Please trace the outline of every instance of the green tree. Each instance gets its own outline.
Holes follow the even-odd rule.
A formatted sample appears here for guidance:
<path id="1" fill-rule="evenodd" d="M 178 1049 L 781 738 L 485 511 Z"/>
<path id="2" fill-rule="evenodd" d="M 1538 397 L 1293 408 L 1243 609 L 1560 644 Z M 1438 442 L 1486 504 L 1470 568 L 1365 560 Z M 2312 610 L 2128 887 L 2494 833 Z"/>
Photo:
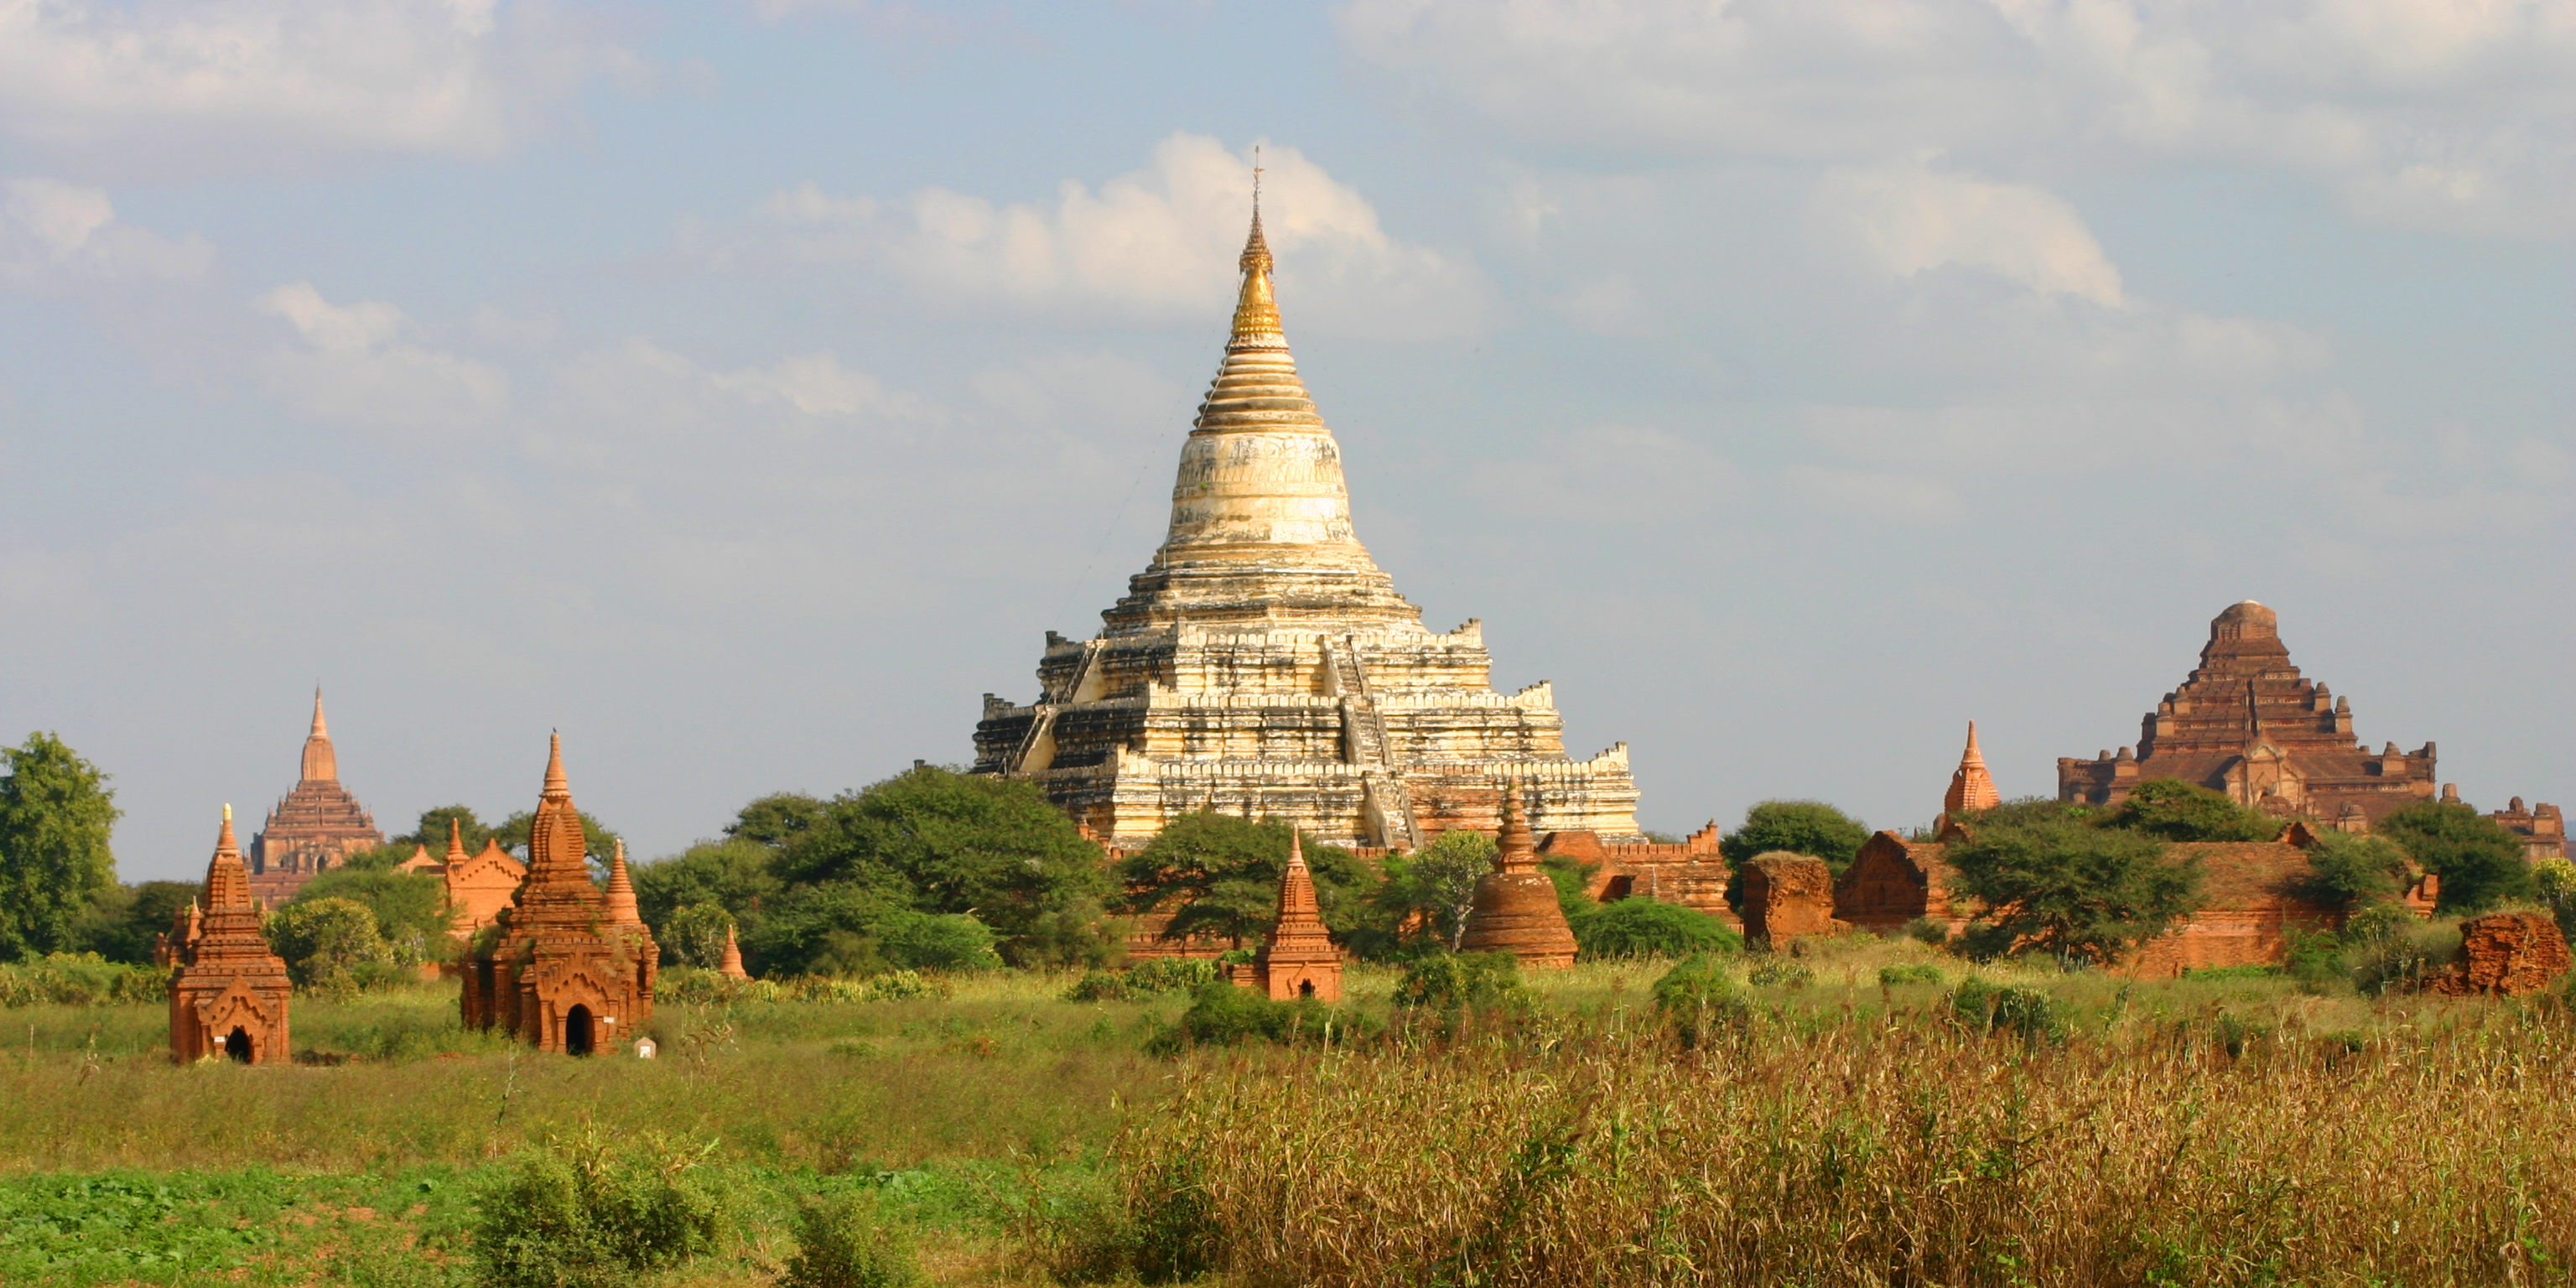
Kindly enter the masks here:
<path id="1" fill-rule="evenodd" d="M 2083 810 L 2037 800 L 2010 804 L 1983 813 L 1970 840 L 1951 843 L 1945 856 L 1955 871 L 1950 893 L 1978 901 L 1988 910 L 1968 934 L 1970 948 L 1983 954 L 2034 953 L 2105 966 L 2165 930 L 2196 907 L 2199 873 L 2196 861 L 2174 859 L 2163 842 L 2134 830 L 2096 826 Z"/>
<path id="2" fill-rule="evenodd" d="M 748 966 L 757 976 L 770 977 L 866 975 L 885 968 L 872 928 L 880 918 L 905 908 L 898 897 L 856 882 L 836 881 L 787 888 L 764 912 L 758 923 L 745 926 L 740 940 Z"/>
<path id="3" fill-rule="evenodd" d="M 50 732 L 36 732 L 21 746 L 0 751 L 8 772 L 0 776 L 0 960 L 19 960 L 72 949 L 78 932 L 102 894 L 116 883 L 109 835 L 119 814 L 105 775 Z"/>
<path id="4" fill-rule="evenodd" d="M 1144 849 L 1122 861 L 1119 872 L 1136 912 L 1169 911 L 1173 916 L 1163 935 L 1172 940 L 1207 933 L 1240 946 L 1262 940 L 1275 919 L 1279 886 L 1286 867 L 1292 829 L 1289 824 L 1202 811 L 1173 820 Z M 1341 933 L 1366 925 L 1373 875 L 1347 849 L 1310 843 L 1302 848 L 1316 887 L 1321 915 L 1328 929 Z"/>
<path id="5" fill-rule="evenodd" d="M 2176 842 L 2247 842 L 2272 840 L 2281 835 L 2286 825 L 2217 791 L 2169 778 L 2142 780 L 2107 818 L 2105 824 Z"/>
<path id="6" fill-rule="evenodd" d="M 524 861 L 529 857 L 528 850 L 535 818 L 533 811 L 523 811 L 513 814 L 490 831 L 503 848 Z M 585 853 L 593 863 L 604 866 L 609 862 L 620 837 L 586 812 L 579 812 L 579 819 L 585 835 Z M 443 852 L 445 841 L 442 835 L 432 854 Z"/>
<path id="7" fill-rule="evenodd" d="M 803 793 L 781 792 L 760 797 L 742 807 L 735 821 L 724 828 L 728 838 L 751 842 L 774 848 L 782 847 L 821 820 L 827 809 L 825 801 Z"/>
<path id="8" fill-rule="evenodd" d="M 744 840 L 697 843 L 682 853 L 631 867 L 630 876 L 643 917 L 657 932 L 673 914 L 692 905 L 709 904 L 723 909 L 734 922 L 747 928 L 758 916 L 766 900 L 774 900 L 785 887 L 775 869 L 776 853 L 766 845 Z"/>
<path id="9" fill-rule="evenodd" d="M 2446 913 L 2474 913 L 2533 896 L 2531 867 L 2518 836 L 2461 802 L 2427 801 L 2406 805 L 2379 820 L 2373 831 L 2406 851 L 2420 866 L 2440 876 L 2439 911 Z"/>
<path id="10" fill-rule="evenodd" d="M 1864 825 L 1828 803 L 1808 800 L 1767 800 L 1750 807 L 1741 828 L 1721 838 L 1720 851 L 1735 869 L 1761 854 L 1784 850 L 1825 860 L 1838 879 L 1871 834 Z"/>
<path id="11" fill-rule="evenodd" d="M 2385 838 L 2334 832 L 2323 833 L 2305 852 L 2312 874 L 2302 885 L 2300 894 L 2324 906 L 2344 911 L 2392 898 L 2400 892 L 2410 863 L 2404 851 Z"/>
<path id="12" fill-rule="evenodd" d="M 734 917 L 720 905 L 709 902 L 692 904 L 668 913 L 653 929 L 656 941 L 674 964 L 712 969 L 720 965 L 728 933 L 736 930 Z"/>
<path id="13" fill-rule="evenodd" d="M 1687 907 L 1651 898 L 1633 896 L 1604 904 L 1594 904 L 1568 920 L 1584 960 L 1612 960 L 1647 957 L 1684 958 L 1699 954 L 1737 952 L 1743 949 L 1742 937 L 1716 918 Z"/>
<path id="14" fill-rule="evenodd" d="M 1114 893 L 1102 853 L 1031 783 L 922 766 L 853 793 L 836 796 L 808 826 L 789 835 L 774 868 L 791 885 L 852 884 L 874 893 L 887 904 L 926 913 L 971 915 L 1003 935 L 1003 954 L 1014 960 L 1035 941 L 1057 939 L 1060 928 L 1041 928 L 1055 914 L 1097 904 Z"/>
<path id="15" fill-rule="evenodd" d="M 325 900 L 346 900 L 364 906 L 374 918 L 379 935 L 389 947 L 393 960 L 405 964 L 444 960 L 453 954 L 457 943 L 449 933 L 455 921 L 442 880 L 426 874 L 371 867 L 343 866 L 316 874 L 298 890 L 288 906 Z"/>
<path id="16" fill-rule="evenodd" d="M 115 963 L 150 964 L 157 937 L 170 932 L 176 914 L 202 893 L 200 883 L 176 881 L 149 881 L 133 885 L 114 885 L 103 891 L 91 910 L 79 938 L 85 949 Z"/>
<path id="17" fill-rule="evenodd" d="M 349 899 L 326 898 L 289 904 L 270 915 L 264 928 L 272 948 L 286 964 L 290 980 L 299 987 L 320 992 L 345 993 L 359 987 L 367 967 L 391 963 L 394 955 L 378 930 L 375 916 L 365 905 Z"/>
<path id="18" fill-rule="evenodd" d="M 1383 861 L 1383 877 L 1368 899 L 1389 931 L 1401 933 L 1408 925 L 1418 927 L 1417 934 L 1455 952 L 1463 932 L 1477 882 L 1494 867 L 1498 849 L 1495 839 L 1482 833 L 1464 829 L 1448 831 L 1411 854 L 1391 854 Z"/>
<path id="19" fill-rule="evenodd" d="M 2576 864 L 2564 858 L 2543 859 L 2533 864 L 2533 883 L 2536 896 L 2543 905 L 2550 909 L 2565 935 L 2576 942 Z"/>

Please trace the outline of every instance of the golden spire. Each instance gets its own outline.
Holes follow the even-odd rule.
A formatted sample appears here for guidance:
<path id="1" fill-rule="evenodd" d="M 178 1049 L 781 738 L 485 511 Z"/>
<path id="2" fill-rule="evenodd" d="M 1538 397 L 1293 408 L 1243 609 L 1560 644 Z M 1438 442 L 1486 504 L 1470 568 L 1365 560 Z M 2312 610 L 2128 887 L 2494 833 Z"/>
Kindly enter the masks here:
<path id="1" fill-rule="evenodd" d="M 1238 261 L 1242 278 L 1228 352 L 1249 348 L 1285 348 L 1285 338 L 1271 283 L 1273 261 L 1263 231 L 1256 199 L 1246 243 Z"/>

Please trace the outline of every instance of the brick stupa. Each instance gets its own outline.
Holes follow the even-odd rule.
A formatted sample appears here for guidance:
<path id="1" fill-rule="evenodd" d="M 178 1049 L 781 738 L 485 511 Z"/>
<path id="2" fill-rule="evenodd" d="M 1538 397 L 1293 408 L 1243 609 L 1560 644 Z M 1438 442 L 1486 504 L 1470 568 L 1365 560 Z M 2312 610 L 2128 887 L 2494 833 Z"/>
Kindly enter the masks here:
<path id="1" fill-rule="evenodd" d="M 2143 720 L 2139 744 L 2089 760 L 2062 758 L 2058 763 L 2060 800 L 2117 805 L 2141 781 L 2166 777 L 2221 791 L 2232 799 L 2282 818 L 2309 817 L 2328 827 L 2360 832 L 2401 806 L 2435 796 L 2435 744 L 2402 754 L 2394 742 L 2374 753 L 2354 736 L 2350 700 L 2332 697 L 2326 685 L 2303 678 L 2279 637 L 2276 612 L 2250 599 L 2232 606 L 2214 618 L 2198 667 Z"/>
<path id="2" fill-rule="evenodd" d="M 1934 830 L 1936 834 L 1946 830 L 1950 824 L 1965 815 L 1993 808 L 2001 803 L 2001 797 L 1981 754 L 1974 720 L 1968 723 L 1967 740 L 1960 764 L 1956 770 L 1944 798 L 1943 810 L 1936 819 Z"/>
<path id="3" fill-rule="evenodd" d="M 1553 880 L 1537 866 L 1531 829 L 1521 813 L 1518 788 L 1506 790 L 1496 868 L 1478 880 L 1460 944 L 1461 952 L 1509 952 L 1525 967 L 1559 969 L 1573 966 L 1578 948 L 1564 914 Z"/>
<path id="4" fill-rule="evenodd" d="M 467 1027 L 498 1028 L 542 1050 L 584 1055 L 630 1041 L 651 1018 L 660 951 L 637 913 L 621 846 L 612 864 L 609 888 L 604 891 L 588 874 L 585 833 L 568 788 L 558 736 L 552 740 L 542 794 L 531 829 L 527 874 L 512 905 L 501 917 L 498 942 L 466 962 L 460 1008 Z"/>
<path id="5" fill-rule="evenodd" d="M 1479 622 L 1433 634 L 1355 536 L 1339 447 L 1303 386 L 1274 301 L 1271 258 L 1256 210 L 1241 260 L 1239 298 L 1222 364 L 1182 449 L 1166 538 L 1091 641 L 1048 635 L 1036 701 L 1023 707 L 988 695 L 975 735 L 976 771 L 1027 778 L 1114 848 L 1138 849 L 1173 818 L 1200 810 L 1297 820 L 1326 844 L 1409 848 L 1452 827 L 1494 831 L 1506 782 L 1532 783 L 1534 825 L 1545 831 L 1588 831 L 1609 842 L 1642 842 L 1625 743 L 1583 760 L 1569 759 L 1549 684 L 1498 694 Z"/>
<path id="6" fill-rule="evenodd" d="M 289 794 L 277 803 L 253 839 L 249 864 L 254 895 L 273 904 L 285 902 L 316 874 L 342 863 L 349 855 L 382 845 L 385 839 L 359 801 L 338 781 L 335 749 L 329 736 L 320 692 L 317 687 L 309 734 L 302 751 L 299 781 Z"/>
<path id="7" fill-rule="evenodd" d="M 283 1063 L 289 1059 L 289 1006 L 291 987 L 284 963 L 271 948 L 263 933 L 263 912 L 254 897 L 228 804 L 206 878 L 203 908 L 193 902 L 182 914 L 170 946 L 177 968 L 169 988 L 169 1045 L 174 1060 L 183 1063 L 220 1056 L 244 1063 Z"/>
<path id="8" fill-rule="evenodd" d="M 1322 919 L 1312 876 L 1302 852 L 1302 840 L 1292 831 L 1289 857 L 1283 873 L 1275 919 L 1267 941 L 1251 964 L 1236 969 L 1235 981 L 1277 1000 L 1313 999 L 1331 1004 L 1341 999 L 1342 961 Z"/>

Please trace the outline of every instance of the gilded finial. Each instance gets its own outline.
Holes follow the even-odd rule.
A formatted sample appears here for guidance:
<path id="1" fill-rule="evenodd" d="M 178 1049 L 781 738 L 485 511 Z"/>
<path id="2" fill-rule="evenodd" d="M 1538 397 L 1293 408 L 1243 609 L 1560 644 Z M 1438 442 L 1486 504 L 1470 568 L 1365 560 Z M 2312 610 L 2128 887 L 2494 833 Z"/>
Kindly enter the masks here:
<path id="1" fill-rule="evenodd" d="M 1274 260 L 1266 243 L 1260 216 L 1259 201 L 1262 167 L 1258 164 L 1259 148 L 1257 144 L 1252 215 L 1247 239 L 1238 262 L 1242 280 L 1229 348 L 1257 348 L 1284 347 L 1284 338 L 1270 280 Z"/>

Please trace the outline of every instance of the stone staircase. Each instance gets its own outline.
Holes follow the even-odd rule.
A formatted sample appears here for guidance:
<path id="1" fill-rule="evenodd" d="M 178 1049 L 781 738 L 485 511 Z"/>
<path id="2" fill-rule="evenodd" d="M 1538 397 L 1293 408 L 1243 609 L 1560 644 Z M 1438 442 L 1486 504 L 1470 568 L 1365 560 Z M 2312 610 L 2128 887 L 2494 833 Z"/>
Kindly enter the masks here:
<path id="1" fill-rule="evenodd" d="M 1415 849 L 1421 844 L 1411 800 L 1400 769 L 1388 753 L 1390 741 L 1383 718 L 1371 695 L 1355 639 L 1347 636 L 1337 639 L 1327 636 L 1322 641 L 1332 695 L 1338 698 L 1344 736 L 1346 762 L 1361 769 L 1369 809 L 1378 844 L 1394 848 Z"/>
<path id="2" fill-rule="evenodd" d="M 1044 764 L 1030 765 L 1031 756 L 1041 747 L 1048 744 L 1057 715 L 1063 707 L 1075 704 L 1101 651 L 1103 641 L 1093 640 L 1086 643 L 1083 654 L 1062 690 L 1042 696 L 1035 715 L 1006 767 L 1005 773 L 1039 772 L 1049 767 Z"/>

